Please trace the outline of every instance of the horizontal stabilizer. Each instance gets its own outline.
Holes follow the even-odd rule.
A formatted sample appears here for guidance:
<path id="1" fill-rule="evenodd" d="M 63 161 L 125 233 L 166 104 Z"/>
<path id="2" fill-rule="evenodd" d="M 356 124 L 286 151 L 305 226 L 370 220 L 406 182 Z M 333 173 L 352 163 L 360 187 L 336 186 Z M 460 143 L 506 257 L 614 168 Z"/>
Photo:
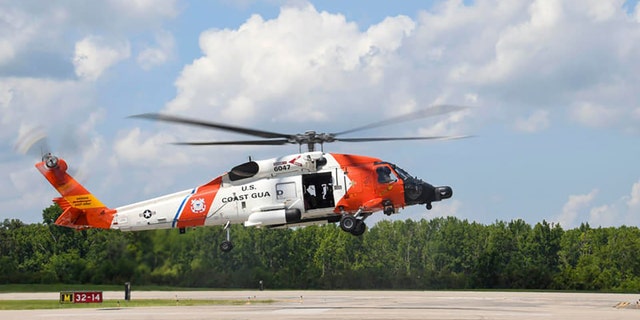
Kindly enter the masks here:
<path id="1" fill-rule="evenodd" d="M 72 207 L 70 203 L 64 198 L 60 197 L 56 198 L 54 198 L 53 201 L 55 203 L 64 211 Z"/>
<path id="2" fill-rule="evenodd" d="M 55 222 L 56 225 L 68 227 L 76 229 L 84 229 L 89 228 L 84 214 L 82 214 L 82 210 L 73 208 L 74 207 L 69 207 L 65 209 Z M 82 219 L 84 221 L 78 221 Z"/>

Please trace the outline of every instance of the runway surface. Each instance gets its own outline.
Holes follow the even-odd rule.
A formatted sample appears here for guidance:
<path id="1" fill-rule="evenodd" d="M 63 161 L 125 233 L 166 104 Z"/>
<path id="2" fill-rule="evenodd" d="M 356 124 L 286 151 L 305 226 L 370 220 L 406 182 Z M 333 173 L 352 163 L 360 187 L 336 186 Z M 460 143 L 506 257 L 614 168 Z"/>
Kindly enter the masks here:
<path id="1" fill-rule="evenodd" d="M 601 319 L 640 319 L 640 308 L 637 304 L 640 294 L 545 293 L 493 292 L 388 291 L 186 291 L 182 292 L 132 291 L 132 299 L 222 299 L 246 299 L 248 304 L 236 306 L 223 305 L 182 307 L 183 306 L 124 308 L 106 308 L 66 309 L 0 311 L 0 320 L 46 319 L 169 319 L 173 320 L 192 319 L 306 319 L 485 319 Z M 16 293 L 12 294 L 0 294 L 0 300 L 46 299 L 59 300 L 59 293 Z M 123 292 L 104 292 L 104 299 L 123 299 Z M 274 303 L 249 303 L 254 299 L 274 299 Z M 628 304 L 623 308 L 621 303 Z"/>

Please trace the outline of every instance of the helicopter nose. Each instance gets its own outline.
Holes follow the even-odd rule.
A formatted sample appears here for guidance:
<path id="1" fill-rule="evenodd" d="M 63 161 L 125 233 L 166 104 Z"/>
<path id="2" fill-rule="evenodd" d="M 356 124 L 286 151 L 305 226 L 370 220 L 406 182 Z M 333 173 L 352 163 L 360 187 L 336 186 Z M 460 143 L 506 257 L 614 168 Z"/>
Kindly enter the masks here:
<path id="1" fill-rule="evenodd" d="M 448 186 L 440 186 L 435 188 L 435 197 L 436 201 L 447 199 L 451 198 L 453 194 L 452 188 Z"/>
<path id="2" fill-rule="evenodd" d="M 451 198 L 453 194 L 451 186 L 440 186 L 436 187 L 420 179 L 415 178 L 413 179 L 405 179 L 404 182 L 405 202 L 407 205 L 422 204 L 427 204 L 428 209 L 432 208 L 431 203 Z"/>
<path id="3" fill-rule="evenodd" d="M 426 207 L 430 211 L 432 208 L 432 202 L 435 202 L 450 198 L 453 196 L 452 188 L 448 186 L 444 186 L 434 187 L 426 183 L 425 184 L 425 191 L 424 195 L 425 199 Z"/>
<path id="4" fill-rule="evenodd" d="M 446 199 L 451 198 L 453 194 L 452 188 L 448 186 L 442 186 L 434 187 L 428 183 L 424 183 L 423 189 L 425 190 L 424 195 L 426 202 L 433 202 L 440 201 Z"/>

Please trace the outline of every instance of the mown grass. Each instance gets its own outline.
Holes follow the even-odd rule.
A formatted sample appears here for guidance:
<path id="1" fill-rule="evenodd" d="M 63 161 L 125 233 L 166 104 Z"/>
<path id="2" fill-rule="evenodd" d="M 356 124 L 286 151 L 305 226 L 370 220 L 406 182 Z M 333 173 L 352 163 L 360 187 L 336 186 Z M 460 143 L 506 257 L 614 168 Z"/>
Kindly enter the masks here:
<path id="1" fill-rule="evenodd" d="M 2 284 L 0 287 L 0 293 L 11 293 L 34 292 L 49 292 L 72 291 L 124 291 L 124 284 L 120 285 L 108 285 L 76 284 Z M 217 290 L 219 289 L 203 288 L 187 288 L 164 286 L 137 286 L 132 283 L 132 290 L 139 291 L 208 291 Z"/>
<path id="2" fill-rule="evenodd" d="M 165 299 L 138 299 L 130 301 L 116 300 L 106 300 L 101 303 L 90 303 L 82 304 L 64 303 L 54 300 L 0 300 L 0 310 L 24 310 L 47 309 L 83 308 L 106 309 L 139 307 L 178 306 L 191 306 L 214 305 L 240 305 L 262 303 L 273 303 L 275 300 L 195 300 L 187 299 L 183 300 Z"/>

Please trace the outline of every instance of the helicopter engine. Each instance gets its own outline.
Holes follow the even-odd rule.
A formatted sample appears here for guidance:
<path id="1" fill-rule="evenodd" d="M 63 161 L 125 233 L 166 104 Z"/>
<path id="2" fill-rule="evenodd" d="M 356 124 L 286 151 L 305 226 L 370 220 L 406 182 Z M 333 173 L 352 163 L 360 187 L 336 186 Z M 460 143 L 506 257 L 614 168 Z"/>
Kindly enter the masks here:
<path id="1" fill-rule="evenodd" d="M 266 160 L 250 161 L 239 165 L 231 169 L 228 175 L 230 182 L 243 180 L 249 178 L 255 179 L 266 178 L 270 178 L 284 174 L 297 174 L 315 172 L 321 167 L 327 163 L 322 152 L 308 152 L 303 154 L 292 157 L 284 157 Z"/>

